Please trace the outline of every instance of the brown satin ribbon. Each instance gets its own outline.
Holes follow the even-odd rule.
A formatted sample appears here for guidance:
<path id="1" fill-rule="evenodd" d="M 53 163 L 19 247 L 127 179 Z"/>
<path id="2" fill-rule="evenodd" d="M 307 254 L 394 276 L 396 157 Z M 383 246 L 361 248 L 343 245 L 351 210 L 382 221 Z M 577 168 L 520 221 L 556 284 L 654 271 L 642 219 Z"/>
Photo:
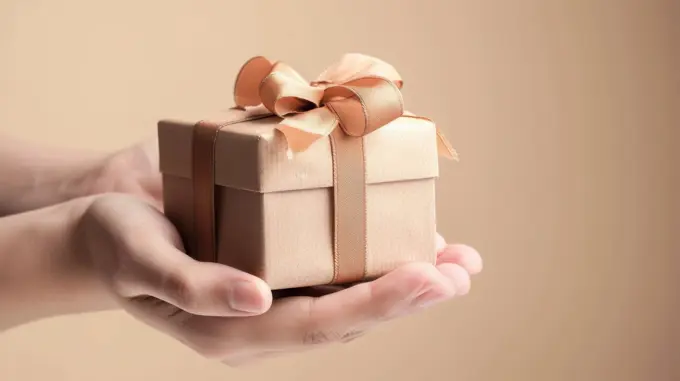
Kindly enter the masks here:
<path id="1" fill-rule="evenodd" d="M 194 258 L 200 261 L 211 262 L 217 262 L 215 218 L 215 200 L 214 193 L 215 183 L 214 179 L 215 163 L 215 142 L 222 125 L 211 122 L 202 121 L 195 124 L 193 131 L 192 156 L 193 207 L 195 239 L 192 249 Z"/>
<path id="2" fill-rule="evenodd" d="M 366 270 L 367 238 L 366 221 L 365 160 L 362 137 L 354 137 L 344 134 L 341 129 L 336 129 L 331 133 L 330 138 L 333 158 L 334 186 L 333 208 L 334 216 L 334 277 L 331 283 L 342 284 L 360 280 L 364 278 Z"/>
<path id="3" fill-rule="evenodd" d="M 334 219 L 334 271 L 332 283 L 338 284 L 362 280 L 365 276 L 367 251 L 365 154 L 363 147 L 363 137 L 400 117 L 422 118 L 405 114 L 400 90 L 403 84 L 400 76 L 392 66 L 378 59 L 360 54 L 347 54 L 337 63 L 327 68 L 314 82 L 308 82 L 292 68 L 281 62 L 273 62 L 263 57 L 254 57 L 244 64 L 236 79 L 234 95 L 237 108 L 264 105 L 273 114 L 283 118 L 276 128 L 285 136 L 290 154 L 302 151 L 321 138 L 329 137 L 333 157 Z M 214 192 L 215 142 L 221 126 L 241 121 L 231 121 L 224 124 L 198 122 L 194 129 L 193 157 L 194 211 L 196 235 L 195 252 L 198 260 L 217 261 Z M 439 153 L 449 158 L 455 158 L 455 153 L 442 134 L 437 131 Z"/>
<path id="4" fill-rule="evenodd" d="M 241 118 L 237 118 L 217 123 L 210 121 L 200 121 L 194 125 L 192 140 L 192 174 L 193 196 L 193 220 L 195 241 L 190 243 L 192 256 L 197 260 L 209 262 L 218 262 L 217 247 L 217 230 L 215 212 L 215 146 L 219 132 L 224 126 L 268 117 L 272 114 L 259 114 Z"/>

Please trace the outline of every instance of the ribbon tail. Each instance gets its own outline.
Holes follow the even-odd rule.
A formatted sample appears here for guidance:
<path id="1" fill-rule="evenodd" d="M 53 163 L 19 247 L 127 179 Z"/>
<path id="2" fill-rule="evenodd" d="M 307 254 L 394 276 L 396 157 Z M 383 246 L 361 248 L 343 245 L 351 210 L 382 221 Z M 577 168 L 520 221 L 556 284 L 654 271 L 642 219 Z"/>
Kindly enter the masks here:
<path id="1" fill-rule="evenodd" d="M 450 160 L 459 161 L 459 157 L 457 152 L 446 138 L 439 128 L 435 126 L 437 137 L 437 148 L 439 156 L 442 156 Z M 415 118 L 429 121 L 434 123 L 431 119 L 424 117 L 418 116 L 408 111 L 404 111 L 403 117 Z"/>
<path id="2" fill-rule="evenodd" d="M 436 132 L 437 134 L 437 144 L 438 152 L 440 155 L 452 160 L 459 161 L 459 157 L 457 152 L 439 129 L 437 128 Z"/>
<path id="3" fill-rule="evenodd" d="M 288 147 L 288 156 L 292 158 L 292 155 L 303 151 L 320 139 L 329 136 L 339 123 L 335 114 L 326 107 L 321 107 L 287 117 L 280 122 L 277 128 L 284 136 Z"/>

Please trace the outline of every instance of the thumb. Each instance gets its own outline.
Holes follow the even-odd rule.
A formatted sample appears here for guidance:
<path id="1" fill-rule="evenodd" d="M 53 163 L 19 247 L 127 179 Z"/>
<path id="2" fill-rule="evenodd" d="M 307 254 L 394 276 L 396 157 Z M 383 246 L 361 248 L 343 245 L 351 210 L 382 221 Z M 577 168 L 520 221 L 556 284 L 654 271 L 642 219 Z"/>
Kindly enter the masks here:
<path id="1" fill-rule="evenodd" d="M 146 244 L 135 257 L 139 258 L 134 274 L 136 287 L 132 297 L 150 296 L 163 301 L 191 314 L 209 316 L 246 316 L 264 313 L 272 306 L 272 292 L 263 280 L 245 272 L 221 264 L 196 261 L 167 241 L 151 244 L 148 240 Z"/>
<path id="2" fill-rule="evenodd" d="M 82 226 L 88 228 L 81 233 L 91 247 L 87 249 L 93 252 L 102 251 L 102 254 L 93 255 L 95 265 L 108 279 L 117 296 L 126 300 L 159 300 L 191 314 L 211 316 L 244 316 L 264 313 L 270 308 L 272 301 L 271 290 L 264 281 L 252 275 L 224 265 L 196 261 L 184 252 L 181 238 L 175 226 L 161 212 L 135 197 L 107 195 L 95 200 L 83 220 Z"/>

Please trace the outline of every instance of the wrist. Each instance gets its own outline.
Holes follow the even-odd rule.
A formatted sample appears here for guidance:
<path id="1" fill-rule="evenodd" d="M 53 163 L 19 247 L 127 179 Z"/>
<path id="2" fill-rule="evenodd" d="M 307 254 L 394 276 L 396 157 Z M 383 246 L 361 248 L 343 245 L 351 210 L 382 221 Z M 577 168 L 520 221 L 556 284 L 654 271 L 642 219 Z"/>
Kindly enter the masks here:
<path id="1" fill-rule="evenodd" d="M 64 208 L 63 217 L 65 222 L 63 230 L 58 233 L 64 236 L 61 258 L 63 265 L 60 277 L 56 283 L 62 285 L 62 289 L 70 296 L 73 310 L 65 312 L 86 312 L 104 309 L 116 308 L 117 305 L 95 267 L 92 260 L 92 253 L 89 246 L 84 243 L 84 235 L 88 234 L 84 226 L 90 206 L 98 196 L 90 196 L 86 197 L 80 197 L 63 204 Z"/>
<path id="2" fill-rule="evenodd" d="M 79 246 L 78 227 L 93 198 L 79 198 L 60 204 L 0 219 L 0 259 L 4 265 L 0 269 L 0 305 L 6 306 L 8 312 L 0 315 L 0 329 L 48 317 L 115 308 L 116 306 L 90 266 L 87 255 Z"/>
<path id="3" fill-rule="evenodd" d="M 18 142 L 13 146 L 5 142 L 0 150 L 0 174 L 5 181 L 0 191 L 0 216 L 21 213 L 54 205 L 91 194 L 92 183 L 96 181 L 96 174 L 103 165 L 106 158 L 103 154 L 91 152 L 51 149 L 44 147 L 33 147 Z M 2 166 L 3 162 L 12 165 Z"/>

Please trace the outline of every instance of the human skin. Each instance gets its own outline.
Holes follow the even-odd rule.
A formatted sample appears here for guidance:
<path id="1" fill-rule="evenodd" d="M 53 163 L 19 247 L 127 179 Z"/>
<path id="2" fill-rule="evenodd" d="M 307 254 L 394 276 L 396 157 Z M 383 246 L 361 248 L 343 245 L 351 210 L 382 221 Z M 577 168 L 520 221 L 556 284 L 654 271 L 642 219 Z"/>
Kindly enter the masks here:
<path id="1" fill-rule="evenodd" d="M 84 153 L 50 148 L 4 139 L 0 146 L 0 214 L 0 276 L 0 330 L 55 316 L 111 309 L 122 309 L 149 326 L 166 333 L 205 357 L 236 366 L 275 355 L 302 351 L 322 345 L 355 339 L 377 325 L 469 293 L 472 276 L 482 270 L 482 260 L 477 251 L 467 245 L 449 244 L 437 236 L 437 264 L 414 263 L 399 268 L 376 280 L 343 287 L 318 287 L 290 292 L 272 292 L 262 279 L 224 265 L 195 261 L 185 254 L 178 233 L 162 212 L 160 176 L 158 170 L 156 140 L 149 140 L 110 154 Z"/>

